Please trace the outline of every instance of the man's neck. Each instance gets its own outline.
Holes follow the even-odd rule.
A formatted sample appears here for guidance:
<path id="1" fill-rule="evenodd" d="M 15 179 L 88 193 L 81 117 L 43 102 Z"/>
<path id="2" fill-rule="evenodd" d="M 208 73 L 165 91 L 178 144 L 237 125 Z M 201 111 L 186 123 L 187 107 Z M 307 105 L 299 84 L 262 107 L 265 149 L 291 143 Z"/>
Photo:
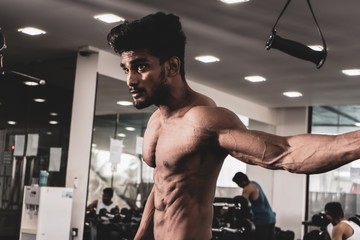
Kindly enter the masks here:
<path id="1" fill-rule="evenodd" d="M 181 80 L 181 82 L 179 82 L 171 84 L 171 89 L 168 98 L 163 101 L 162 103 L 157 106 L 159 108 L 161 115 L 164 120 L 172 117 L 179 114 L 181 115 L 184 111 L 187 111 L 189 107 L 191 107 L 192 100 L 194 95 L 194 91 L 190 88 L 186 82 Z"/>
<path id="2" fill-rule="evenodd" d="M 334 226 L 341 222 L 342 221 L 346 219 L 344 218 L 340 218 L 338 219 L 334 219 L 332 223 Z"/>

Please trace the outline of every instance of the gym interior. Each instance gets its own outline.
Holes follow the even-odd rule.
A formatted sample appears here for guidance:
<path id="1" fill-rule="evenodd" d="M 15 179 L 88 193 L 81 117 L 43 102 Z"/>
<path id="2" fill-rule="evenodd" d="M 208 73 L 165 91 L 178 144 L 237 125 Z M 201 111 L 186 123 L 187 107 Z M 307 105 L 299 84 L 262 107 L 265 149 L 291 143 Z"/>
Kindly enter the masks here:
<path id="1" fill-rule="evenodd" d="M 359 130 L 360 114 L 359 76 L 341 74 L 342 69 L 359 67 L 357 56 L 352 54 L 358 47 L 358 34 L 334 22 L 332 9 L 340 9 L 333 0 L 325 7 L 314 1 L 313 8 L 328 44 L 328 57 L 320 69 L 312 63 L 273 49 L 266 51 L 265 42 L 284 4 L 281 0 L 266 1 L 254 0 L 229 6 L 217 0 L 210 4 L 201 0 L 170 3 L 163 0 L 151 1 L 84 1 L 4 0 L 0 5 L 1 50 L 0 103 L 0 240 L 61 239 L 89 240 L 114 239 L 133 239 L 140 222 L 144 205 L 153 185 L 153 170 L 142 161 L 142 140 L 149 118 L 156 108 L 136 109 L 131 105 L 132 100 L 126 85 L 126 77 L 120 67 L 120 58 L 106 45 L 106 36 L 109 30 L 119 23 L 103 24 L 92 17 L 98 13 L 109 12 L 122 16 L 126 19 L 134 19 L 158 10 L 179 14 L 188 37 L 188 48 L 186 52 L 186 74 L 191 88 L 213 98 L 218 105 L 229 109 L 237 114 L 247 128 L 285 136 L 305 133 L 338 134 Z M 341 202 L 345 213 L 345 218 L 360 222 L 360 160 L 328 172 L 310 175 L 268 170 L 257 166 L 247 165 L 229 156 L 225 161 L 218 179 L 214 204 L 213 239 L 231 239 L 250 240 L 253 228 L 247 202 L 234 197 L 241 195 L 241 189 L 230 179 L 240 170 L 261 185 L 276 215 L 276 240 L 285 239 L 302 240 L 311 233 L 316 233 L 313 239 L 320 239 L 327 222 L 323 214 L 325 203 L 333 201 Z M 309 10 L 307 4 L 291 3 L 288 14 L 284 16 L 278 29 L 300 41 L 321 42 L 311 14 L 300 15 L 296 9 Z M 105 187 L 114 188 L 113 200 L 120 210 L 96 213 L 85 209 L 92 202 L 100 198 Z M 356 21 L 357 14 L 351 14 L 359 3 L 351 3 L 338 17 L 340 23 Z M 28 25 L 44 28 L 47 32 L 38 36 L 26 36 L 17 30 Z M 196 55 L 213 54 L 220 56 L 219 61 L 208 65 L 195 60 Z M 266 75 L 266 81 L 254 83 L 244 80 L 244 75 Z M 303 95 L 292 99 L 281 94 L 286 91 L 301 91 Z M 209 19 L 209 14 L 215 14 L 221 20 Z"/>

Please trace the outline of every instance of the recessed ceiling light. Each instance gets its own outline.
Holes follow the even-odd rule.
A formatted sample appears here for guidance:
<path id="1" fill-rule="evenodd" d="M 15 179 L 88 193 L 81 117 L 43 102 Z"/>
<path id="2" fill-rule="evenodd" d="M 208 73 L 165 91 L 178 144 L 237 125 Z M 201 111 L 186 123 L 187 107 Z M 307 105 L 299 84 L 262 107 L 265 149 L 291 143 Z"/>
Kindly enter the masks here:
<path id="1" fill-rule="evenodd" d="M 128 106 L 133 105 L 133 103 L 129 101 L 118 101 L 117 104 L 123 106 Z"/>
<path id="2" fill-rule="evenodd" d="M 45 34 L 46 32 L 40 29 L 31 27 L 24 27 L 26 28 L 22 28 L 18 29 L 18 31 L 29 35 L 36 35 Z"/>
<path id="3" fill-rule="evenodd" d="M 41 103 L 45 102 L 46 100 L 47 99 L 37 98 L 32 99 L 36 102 Z"/>
<path id="4" fill-rule="evenodd" d="M 285 92 L 282 94 L 288 97 L 294 98 L 297 97 L 301 97 L 302 95 L 302 93 L 295 91 L 287 91 L 289 92 Z"/>
<path id="5" fill-rule="evenodd" d="M 39 84 L 37 82 L 31 81 L 24 81 L 23 83 L 28 86 L 38 86 Z"/>
<path id="6" fill-rule="evenodd" d="M 355 125 L 356 126 L 360 127 L 360 122 L 356 122 Z"/>
<path id="7" fill-rule="evenodd" d="M 349 76 L 356 76 L 360 75 L 360 69 L 344 69 L 346 70 L 342 70 L 342 73 Z"/>
<path id="8" fill-rule="evenodd" d="M 53 116 L 58 116 L 58 113 L 54 112 L 51 112 L 50 115 Z"/>
<path id="9" fill-rule="evenodd" d="M 122 133 L 118 133 L 117 136 L 122 137 L 126 137 L 126 134 Z"/>
<path id="10" fill-rule="evenodd" d="M 263 76 L 259 76 L 253 75 L 255 76 L 248 76 L 244 77 L 244 79 L 249 81 L 252 82 L 261 82 L 266 81 L 266 78 L 262 77 Z"/>
<path id="11" fill-rule="evenodd" d="M 95 19 L 108 23 L 112 23 L 124 21 L 125 19 L 116 15 L 112 14 L 102 14 L 94 16 Z"/>
<path id="12" fill-rule="evenodd" d="M 46 134 L 47 135 L 51 135 L 54 134 L 50 131 L 47 131 Z"/>
<path id="13" fill-rule="evenodd" d="M 128 131 L 134 131 L 137 130 L 133 127 L 126 127 L 125 129 Z"/>
<path id="14" fill-rule="evenodd" d="M 49 124 L 55 125 L 58 124 L 58 121 L 52 120 L 51 121 L 50 119 Z"/>
<path id="15" fill-rule="evenodd" d="M 11 120 L 7 122 L 9 125 L 16 125 L 18 123 L 15 121 L 11 121 Z"/>
<path id="16" fill-rule="evenodd" d="M 206 63 L 216 62 L 220 61 L 220 59 L 216 57 L 209 55 L 205 55 L 203 56 L 198 56 L 194 58 L 198 61 L 200 61 Z"/>
<path id="17" fill-rule="evenodd" d="M 221 0 L 219 1 L 223 2 L 227 4 L 231 4 L 245 2 L 249 2 L 249 0 Z"/>
<path id="18" fill-rule="evenodd" d="M 309 45 L 307 46 L 313 50 L 318 51 L 322 51 L 323 50 L 323 46 L 321 45 Z"/>

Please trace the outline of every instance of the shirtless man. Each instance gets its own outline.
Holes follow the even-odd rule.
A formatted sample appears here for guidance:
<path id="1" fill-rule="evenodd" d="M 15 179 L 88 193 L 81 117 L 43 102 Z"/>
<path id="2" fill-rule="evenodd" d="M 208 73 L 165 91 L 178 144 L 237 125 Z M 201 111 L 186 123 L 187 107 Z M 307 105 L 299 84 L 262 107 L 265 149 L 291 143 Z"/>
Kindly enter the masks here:
<path id="1" fill-rule="evenodd" d="M 336 136 L 307 134 L 288 137 L 282 137 L 261 132 L 248 130 L 234 113 L 224 108 L 218 107 L 212 99 L 192 90 L 185 81 L 184 60 L 184 53 L 186 38 L 181 28 L 181 24 L 178 17 L 172 14 L 156 13 L 133 22 L 125 22 L 112 29 L 108 36 L 109 45 L 121 56 L 121 66 L 127 75 L 127 83 L 136 108 L 144 108 L 154 104 L 158 107 L 149 120 L 143 143 L 143 160 L 154 169 L 154 186 L 147 200 L 140 226 L 135 239 L 178 240 L 209 240 L 212 236 L 213 201 L 217 179 L 225 157 L 229 154 L 245 163 L 258 165 L 271 169 L 283 169 L 297 173 L 317 173 L 336 168 L 360 157 L 360 132 L 354 132 Z"/>
<path id="2" fill-rule="evenodd" d="M 324 235 L 326 240 L 360 240 L 360 227 L 355 223 L 351 221 L 347 221 L 344 217 L 344 213 L 341 204 L 338 202 L 330 202 L 325 205 L 325 212 L 326 216 L 330 222 L 327 227 L 327 231 L 325 235 Z"/>

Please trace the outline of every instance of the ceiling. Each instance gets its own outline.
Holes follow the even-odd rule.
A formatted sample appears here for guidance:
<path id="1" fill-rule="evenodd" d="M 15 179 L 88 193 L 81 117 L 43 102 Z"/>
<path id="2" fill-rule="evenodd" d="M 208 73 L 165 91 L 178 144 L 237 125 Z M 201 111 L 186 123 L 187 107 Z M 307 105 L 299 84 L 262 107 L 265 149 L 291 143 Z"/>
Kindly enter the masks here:
<path id="1" fill-rule="evenodd" d="M 341 74 L 342 69 L 360 67 L 359 45 L 360 33 L 358 29 L 360 1 L 350 0 L 345 3 L 333 0 L 312 1 L 312 6 L 328 47 L 328 55 L 324 64 L 319 70 L 313 63 L 293 57 L 275 49 L 265 50 L 265 44 L 271 30 L 281 10 L 285 4 L 286 0 L 252 0 L 246 3 L 227 5 L 217 0 L 68 0 L 1 0 L 0 9 L 0 25 L 8 46 L 3 52 L 5 69 L 20 71 L 44 79 L 56 89 L 73 89 L 76 53 L 81 46 L 90 45 L 111 52 L 106 41 L 107 32 L 117 24 L 108 24 L 95 20 L 92 16 L 102 13 L 113 13 L 131 21 L 157 11 L 162 11 L 179 15 L 188 39 L 185 62 L 187 79 L 192 80 L 228 93 L 268 107 L 292 107 L 297 106 L 358 104 L 360 100 L 360 77 L 351 77 Z M 321 40 L 305 0 L 301 1 L 292 1 L 277 25 L 277 32 L 280 36 L 305 44 L 321 44 Z M 30 36 L 18 33 L 17 28 L 32 26 L 48 31 L 46 35 Z M 220 58 L 220 62 L 207 64 L 195 61 L 194 56 L 209 54 Z M 268 80 L 261 83 L 251 83 L 243 79 L 248 75 L 262 75 Z M 290 99 L 281 94 L 285 91 L 301 91 L 304 97 Z"/>

